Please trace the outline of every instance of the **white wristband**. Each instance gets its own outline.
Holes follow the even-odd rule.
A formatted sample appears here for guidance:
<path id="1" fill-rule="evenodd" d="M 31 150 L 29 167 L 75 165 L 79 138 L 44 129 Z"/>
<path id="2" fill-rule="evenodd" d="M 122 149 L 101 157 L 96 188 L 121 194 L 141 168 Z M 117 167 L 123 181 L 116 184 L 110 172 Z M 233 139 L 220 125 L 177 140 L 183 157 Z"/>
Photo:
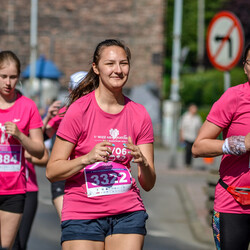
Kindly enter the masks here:
<path id="1" fill-rule="evenodd" d="M 230 150 L 228 144 L 228 138 L 226 138 L 223 144 L 222 148 L 223 154 L 230 154 Z"/>
<path id="2" fill-rule="evenodd" d="M 222 147 L 222 150 L 224 154 L 237 155 L 241 155 L 245 153 L 246 153 L 245 142 L 245 136 L 232 136 L 230 137 L 225 139 L 225 141 Z"/>

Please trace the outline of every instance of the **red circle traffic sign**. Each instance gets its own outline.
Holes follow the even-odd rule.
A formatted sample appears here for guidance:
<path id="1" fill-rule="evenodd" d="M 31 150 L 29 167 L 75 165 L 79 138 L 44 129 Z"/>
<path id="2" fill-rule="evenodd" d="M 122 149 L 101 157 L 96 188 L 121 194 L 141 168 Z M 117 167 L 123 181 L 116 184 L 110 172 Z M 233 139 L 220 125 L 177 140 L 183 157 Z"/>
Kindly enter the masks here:
<path id="1" fill-rule="evenodd" d="M 228 11 L 221 11 L 214 16 L 210 23 L 208 27 L 207 38 L 207 49 L 208 57 L 213 66 L 223 71 L 228 71 L 236 65 L 240 59 L 242 55 L 244 44 L 244 32 L 241 24 L 238 18 L 232 13 Z"/>

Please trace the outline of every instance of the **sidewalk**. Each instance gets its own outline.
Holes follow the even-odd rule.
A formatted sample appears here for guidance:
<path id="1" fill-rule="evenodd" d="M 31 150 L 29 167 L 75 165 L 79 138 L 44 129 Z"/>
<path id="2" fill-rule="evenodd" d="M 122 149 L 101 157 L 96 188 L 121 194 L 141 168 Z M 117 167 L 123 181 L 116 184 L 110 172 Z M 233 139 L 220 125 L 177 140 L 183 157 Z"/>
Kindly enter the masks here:
<path id="1" fill-rule="evenodd" d="M 175 167 L 171 166 L 171 159 L 170 150 L 165 148 L 157 147 L 155 149 L 155 165 L 157 176 L 158 188 L 169 188 L 171 185 L 175 187 L 183 208 L 184 209 L 188 224 L 194 240 L 204 245 L 205 249 L 214 249 L 214 245 L 209 212 L 207 191 L 208 185 L 207 183 L 208 179 L 217 179 L 217 170 L 219 167 L 220 158 L 215 158 L 214 162 L 211 166 L 205 163 L 202 158 L 193 159 L 193 166 L 190 170 L 185 168 L 183 163 L 184 155 L 183 157 L 184 151 L 180 148 L 176 155 L 176 162 Z M 168 209 L 169 202 L 175 202 L 172 200 L 167 203 L 165 208 L 166 212 L 172 208 Z M 180 217 L 180 215 L 174 211 L 172 215 Z M 186 239 L 183 234 L 183 239 Z"/>

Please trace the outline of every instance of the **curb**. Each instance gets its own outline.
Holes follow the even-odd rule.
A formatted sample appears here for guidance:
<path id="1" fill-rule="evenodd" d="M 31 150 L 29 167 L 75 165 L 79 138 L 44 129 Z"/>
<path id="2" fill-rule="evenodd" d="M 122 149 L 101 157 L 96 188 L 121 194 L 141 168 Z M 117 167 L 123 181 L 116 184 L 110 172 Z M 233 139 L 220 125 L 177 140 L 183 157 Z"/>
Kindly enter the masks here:
<path id="1" fill-rule="evenodd" d="M 181 185 L 179 183 L 176 187 L 178 193 L 181 200 L 186 214 L 188 219 L 188 223 L 190 227 L 192 233 L 194 237 L 198 242 L 203 243 L 210 246 L 213 245 L 214 245 L 213 239 L 210 240 L 205 233 L 204 234 L 205 229 L 204 225 L 199 221 L 195 208 L 192 202 L 189 194 L 185 188 Z"/>

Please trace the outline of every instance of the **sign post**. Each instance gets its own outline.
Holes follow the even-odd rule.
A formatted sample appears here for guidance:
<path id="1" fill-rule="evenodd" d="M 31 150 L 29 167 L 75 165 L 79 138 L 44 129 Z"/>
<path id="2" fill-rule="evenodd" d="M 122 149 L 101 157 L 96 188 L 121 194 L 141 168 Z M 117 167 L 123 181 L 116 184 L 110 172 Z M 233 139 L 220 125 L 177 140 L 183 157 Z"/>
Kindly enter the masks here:
<path id="1" fill-rule="evenodd" d="M 241 24 L 239 20 L 232 12 L 226 11 L 221 11 L 214 16 L 209 25 L 207 35 L 207 51 L 208 57 L 212 65 L 216 68 L 224 72 L 224 91 L 230 86 L 230 76 L 229 72 L 238 62 L 241 58 L 244 46 L 244 32 Z"/>

